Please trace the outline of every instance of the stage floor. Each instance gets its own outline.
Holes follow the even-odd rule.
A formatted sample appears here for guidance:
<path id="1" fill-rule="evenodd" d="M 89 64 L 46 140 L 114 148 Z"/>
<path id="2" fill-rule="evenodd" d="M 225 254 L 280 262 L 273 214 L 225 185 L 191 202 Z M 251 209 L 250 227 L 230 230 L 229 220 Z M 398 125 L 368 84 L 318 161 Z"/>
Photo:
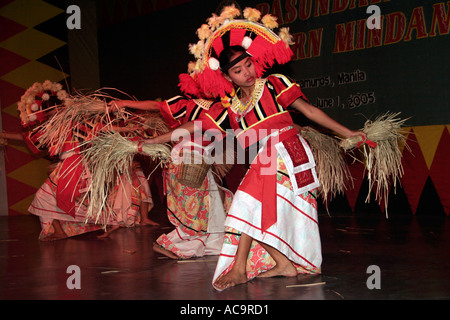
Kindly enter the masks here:
<path id="1" fill-rule="evenodd" d="M 320 225 L 323 253 L 322 275 L 287 278 L 256 279 L 248 283 L 220 292 L 212 289 L 211 282 L 218 256 L 212 256 L 184 261 L 174 261 L 152 251 L 152 243 L 162 234 L 172 230 L 163 208 L 155 208 L 149 216 L 160 223 L 161 227 L 140 227 L 118 230 L 107 239 L 98 239 L 99 231 L 64 240 L 46 243 L 37 240 L 40 229 L 38 218 L 32 215 L 22 216 L 0 217 L 0 300 L 65 300 L 72 299 L 95 300 L 288 300 L 312 299 L 316 300 L 441 299 L 450 299 L 450 228 L 449 217 L 394 217 L 387 220 L 384 216 L 374 215 L 365 217 L 338 215 L 331 217 L 326 214 L 320 215 Z M 67 269 L 72 265 L 79 266 L 80 289 L 68 289 L 68 278 L 76 274 Z M 370 289 L 367 283 L 380 286 Z M 369 269 L 372 265 L 380 269 Z"/>

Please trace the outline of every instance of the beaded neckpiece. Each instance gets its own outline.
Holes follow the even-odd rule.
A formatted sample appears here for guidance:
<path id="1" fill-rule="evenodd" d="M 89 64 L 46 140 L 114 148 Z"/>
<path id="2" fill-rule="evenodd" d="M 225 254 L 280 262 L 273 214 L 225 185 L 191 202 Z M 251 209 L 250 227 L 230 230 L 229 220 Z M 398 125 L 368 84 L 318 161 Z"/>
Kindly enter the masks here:
<path id="1" fill-rule="evenodd" d="M 251 97 L 247 103 L 243 104 L 239 98 L 237 94 L 233 97 L 231 106 L 232 110 L 236 113 L 236 120 L 239 121 L 250 111 L 251 111 L 258 102 L 262 95 L 266 81 L 266 79 L 258 78 L 255 83 L 254 89 Z"/>

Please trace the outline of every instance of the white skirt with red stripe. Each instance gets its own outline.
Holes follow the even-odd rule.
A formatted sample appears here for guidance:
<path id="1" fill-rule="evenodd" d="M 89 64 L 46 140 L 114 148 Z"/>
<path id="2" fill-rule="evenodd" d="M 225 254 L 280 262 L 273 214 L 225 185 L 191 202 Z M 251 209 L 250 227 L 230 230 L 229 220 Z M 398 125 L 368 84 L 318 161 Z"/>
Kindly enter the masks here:
<path id="1" fill-rule="evenodd" d="M 309 190 L 299 194 L 292 182 L 295 178 L 288 171 L 289 162 L 282 159 L 283 155 L 277 152 L 277 176 L 276 197 L 277 221 L 264 232 L 261 230 L 262 210 L 261 194 L 258 192 L 261 187 L 261 174 L 251 167 L 244 178 L 235 195 L 225 223 L 226 227 L 226 234 L 213 279 L 213 285 L 217 278 L 226 273 L 232 268 L 239 243 L 240 234 L 245 233 L 254 239 L 247 261 L 247 278 L 251 279 L 261 273 L 274 267 L 275 263 L 268 253 L 257 242 L 262 242 L 277 249 L 293 262 L 299 273 L 320 273 L 322 260 L 321 245 L 318 222 L 316 195 L 317 181 L 313 182 Z M 315 171 L 314 166 L 307 169 Z M 312 173 L 315 179 L 315 172 Z"/>

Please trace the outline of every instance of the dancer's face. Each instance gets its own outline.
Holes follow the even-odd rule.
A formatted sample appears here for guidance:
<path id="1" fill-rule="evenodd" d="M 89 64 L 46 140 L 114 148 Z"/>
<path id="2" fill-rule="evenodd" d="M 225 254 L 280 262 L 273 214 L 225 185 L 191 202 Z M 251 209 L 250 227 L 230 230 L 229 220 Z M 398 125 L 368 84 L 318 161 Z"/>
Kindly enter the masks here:
<path id="1" fill-rule="evenodd" d="M 251 58 L 252 57 L 247 57 L 229 69 L 227 74 L 228 80 L 231 80 L 235 84 L 240 87 L 251 87 L 255 84 L 256 76 L 255 67 Z M 243 52 L 237 52 L 232 56 L 231 61 L 235 59 L 240 56 Z"/>

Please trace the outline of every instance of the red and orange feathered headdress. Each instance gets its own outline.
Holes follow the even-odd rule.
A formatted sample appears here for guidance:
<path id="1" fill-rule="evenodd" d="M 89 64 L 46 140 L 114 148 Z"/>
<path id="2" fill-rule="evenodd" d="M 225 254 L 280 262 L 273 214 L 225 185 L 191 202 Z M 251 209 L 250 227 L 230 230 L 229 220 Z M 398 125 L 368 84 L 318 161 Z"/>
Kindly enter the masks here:
<path id="1" fill-rule="evenodd" d="M 275 16 L 267 15 L 261 18 L 261 13 L 255 8 L 246 8 L 243 12 L 244 19 L 240 19 L 242 13 L 233 5 L 224 8 L 220 16 L 214 14 L 196 31 L 199 38 L 198 42 L 189 46 L 190 52 L 197 60 L 189 64 L 188 73 L 180 74 L 180 90 L 186 94 L 204 98 L 216 98 L 234 95 L 234 85 L 223 76 L 219 60 L 219 56 L 224 49 L 233 46 L 242 46 L 252 58 L 255 65 L 257 76 L 261 77 L 265 71 L 276 63 L 283 64 L 289 62 L 293 54 L 289 46 L 292 42 L 292 37 L 289 33 L 288 28 L 281 28 L 278 35 L 272 30 L 278 27 Z"/>

